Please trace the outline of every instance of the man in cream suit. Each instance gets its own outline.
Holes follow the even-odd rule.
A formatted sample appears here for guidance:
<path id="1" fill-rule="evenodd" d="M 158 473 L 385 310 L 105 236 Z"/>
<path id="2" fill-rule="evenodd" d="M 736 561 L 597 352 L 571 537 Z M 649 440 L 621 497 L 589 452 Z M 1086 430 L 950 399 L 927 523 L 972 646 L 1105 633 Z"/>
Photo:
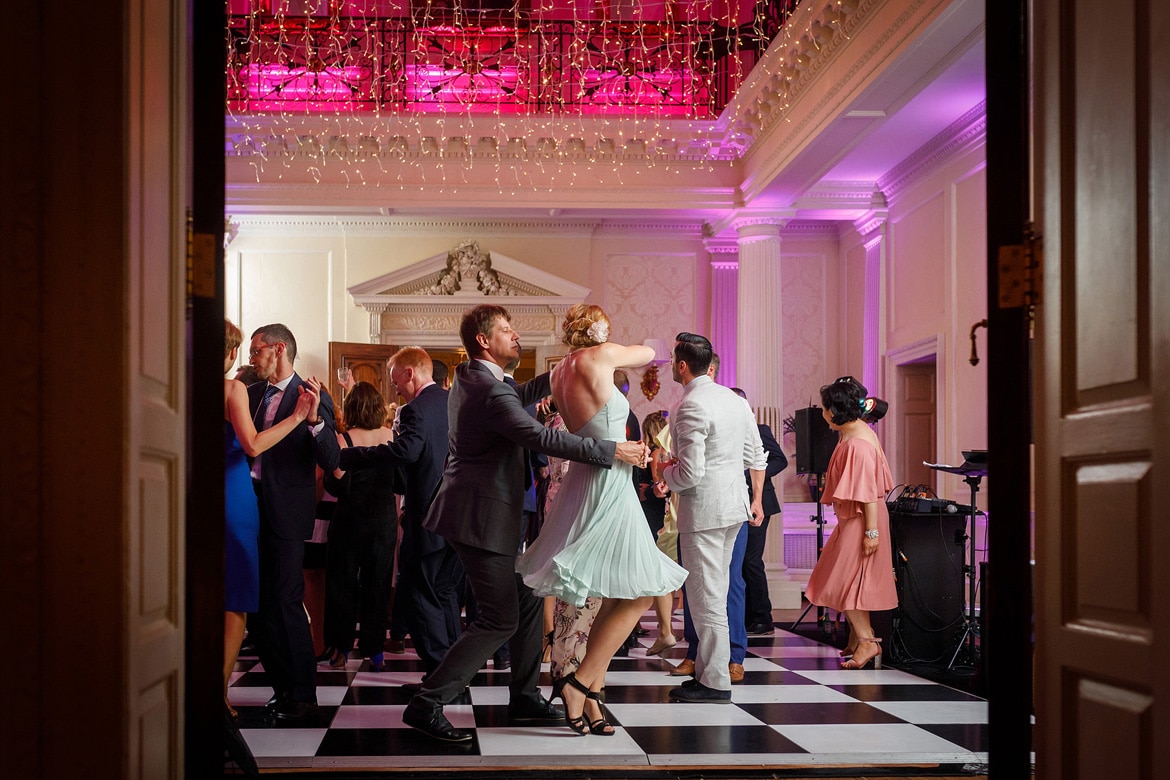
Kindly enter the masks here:
<path id="1" fill-rule="evenodd" d="M 708 338 L 685 332 L 677 335 L 672 358 L 672 378 L 684 386 L 683 396 L 670 416 L 673 456 L 661 471 L 661 482 L 679 497 L 677 520 L 681 558 L 690 572 L 685 585 L 699 645 L 694 678 L 668 693 L 676 701 L 728 703 L 731 699 L 727 605 L 730 571 L 735 541 L 745 520 L 759 526 L 764 516 L 760 499 L 767 462 L 756 423 L 749 408 L 728 388 L 715 384 L 707 372 L 714 352 Z M 742 471 L 749 470 L 755 499 L 750 499 Z"/>

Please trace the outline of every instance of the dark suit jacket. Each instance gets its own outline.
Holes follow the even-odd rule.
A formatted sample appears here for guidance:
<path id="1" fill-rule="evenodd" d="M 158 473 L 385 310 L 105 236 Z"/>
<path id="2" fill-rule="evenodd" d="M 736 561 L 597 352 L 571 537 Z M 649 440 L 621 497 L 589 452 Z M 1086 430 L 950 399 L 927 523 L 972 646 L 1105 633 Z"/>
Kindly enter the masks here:
<path id="1" fill-rule="evenodd" d="M 772 477 L 784 470 L 788 464 L 787 458 L 782 451 L 769 426 L 762 424 L 757 424 L 764 449 L 767 456 L 763 494 L 761 498 L 765 517 L 780 513 L 781 509 L 772 481 Z M 750 495 L 751 491 L 750 473 L 745 471 Z"/>
<path id="2" fill-rule="evenodd" d="M 280 539 L 303 540 L 312 536 L 317 501 L 315 466 L 320 465 L 328 474 L 337 466 L 339 448 L 334 429 L 334 408 L 330 395 L 322 387 L 319 408 L 320 419 L 325 423 L 324 429 L 315 438 L 307 424 L 300 425 L 279 442 L 262 454 L 261 498 L 265 509 L 265 520 Z M 276 423 L 289 416 L 295 408 L 302 380 L 295 372 L 282 397 L 274 419 Z M 259 425 L 257 414 L 267 383 L 258 381 L 247 388 L 250 412 Z"/>
<path id="3" fill-rule="evenodd" d="M 391 464 L 401 467 L 405 480 L 402 526 L 403 534 L 400 555 L 405 559 L 443 549 L 446 543 L 443 538 L 423 528 L 422 523 L 432 497 L 442 475 L 448 451 L 448 391 L 433 383 L 400 409 L 397 435 L 392 442 L 372 447 L 344 448 L 340 454 L 340 468 L 347 471 L 380 465 Z"/>
<path id="4" fill-rule="evenodd" d="M 519 545 L 524 493 L 525 449 L 600 466 L 611 466 L 617 442 L 585 438 L 543 427 L 524 411 L 524 406 L 550 393 L 547 373 L 514 388 L 496 379 L 486 366 L 474 359 L 457 367 L 448 403 L 450 452 L 440 489 L 423 525 L 452 541 L 500 554 L 514 555 Z"/>

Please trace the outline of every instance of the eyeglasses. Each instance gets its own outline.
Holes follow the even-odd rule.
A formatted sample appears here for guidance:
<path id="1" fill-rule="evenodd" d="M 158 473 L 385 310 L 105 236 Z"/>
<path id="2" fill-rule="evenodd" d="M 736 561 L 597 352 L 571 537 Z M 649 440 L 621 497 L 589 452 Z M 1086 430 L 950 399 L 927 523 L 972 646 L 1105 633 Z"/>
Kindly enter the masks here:
<path id="1" fill-rule="evenodd" d="M 263 350 L 272 347 L 276 346 L 283 342 L 277 342 L 271 343 L 264 344 L 257 348 L 250 348 L 248 353 L 250 358 L 254 358 Z"/>

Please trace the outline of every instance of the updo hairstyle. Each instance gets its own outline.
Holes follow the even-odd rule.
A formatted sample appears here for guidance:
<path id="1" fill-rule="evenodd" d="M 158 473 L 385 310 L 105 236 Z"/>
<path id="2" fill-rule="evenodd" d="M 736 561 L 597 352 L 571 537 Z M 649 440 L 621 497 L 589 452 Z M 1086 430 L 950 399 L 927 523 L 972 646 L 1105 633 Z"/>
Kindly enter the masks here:
<path id="1" fill-rule="evenodd" d="M 820 390 L 822 404 L 825 409 L 829 410 L 833 424 L 840 426 L 857 419 L 862 418 L 866 410 L 865 403 L 867 388 L 851 376 L 846 376 L 836 379 L 833 383 L 823 386 Z"/>
<path id="2" fill-rule="evenodd" d="M 590 304 L 577 304 L 570 308 L 566 314 L 562 327 L 563 332 L 562 341 L 565 345 L 571 348 L 579 348 L 593 346 L 607 341 L 610 328 L 610 320 L 601 307 Z"/>

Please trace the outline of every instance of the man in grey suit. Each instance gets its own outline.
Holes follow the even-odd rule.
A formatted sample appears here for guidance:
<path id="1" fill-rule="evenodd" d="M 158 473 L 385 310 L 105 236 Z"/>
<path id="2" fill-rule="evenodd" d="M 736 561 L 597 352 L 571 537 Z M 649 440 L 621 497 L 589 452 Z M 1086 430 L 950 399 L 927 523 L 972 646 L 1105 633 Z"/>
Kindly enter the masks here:
<path id="1" fill-rule="evenodd" d="M 537 687 L 540 663 L 542 603 L 515 573 L 524 498 L 526 449 L 607 468 L 617 459 L 634 464 L 645 463 L 646 447 L 640 442 L 618 442 L 585 438 L 541 426 L 523 408 L 551 393 L 547 373 L 514 388 L 504 382 L 504 366 L 519 355 L 519 338 L 504 307 L 484 304 L 464 313 L 459 334 L 470 361 L 457 367 L 448 403 L 450 449 L 441 485 L 423 526 L 447 539 L 460 557 L 478 606 L 478 616 L 452 646 L 404 711 L 402 722 L 436 739 L 454 743 L 472 741 L 472 731 L 454 728 L 443 714 L 443 707 L 460 696 L 472 678 L 501 645 L 511 639 L 510 721 L 521 723 L 556 723 L 564 714 L 543 698 Z"/>
<path id="2" fill-rule="evenodd" d="M 756 424 L 749 408 L 730 389 L 714 383 L 708 372 L 713 352 L 708 338 L 685 332 L 677 335 L 672 358 L 672 378 L 684 386 L 682 397 L 670 416 L 673 455 L 661 470 L 661 482 L 679 497 L 677 520 L 681 558 L 689 572 L 685 588 L 699 644 L 694 679 L 668 692 L 671 700 L 726 703 L 731 701 L 730 656 L 727 604 L 730 572 L 735 543 L 744 521 L 759 525 L 764 517 L 760 499 L 767 461 Z M 743 474 L 749 468 L 754 498 L 750 498 Z"/>

